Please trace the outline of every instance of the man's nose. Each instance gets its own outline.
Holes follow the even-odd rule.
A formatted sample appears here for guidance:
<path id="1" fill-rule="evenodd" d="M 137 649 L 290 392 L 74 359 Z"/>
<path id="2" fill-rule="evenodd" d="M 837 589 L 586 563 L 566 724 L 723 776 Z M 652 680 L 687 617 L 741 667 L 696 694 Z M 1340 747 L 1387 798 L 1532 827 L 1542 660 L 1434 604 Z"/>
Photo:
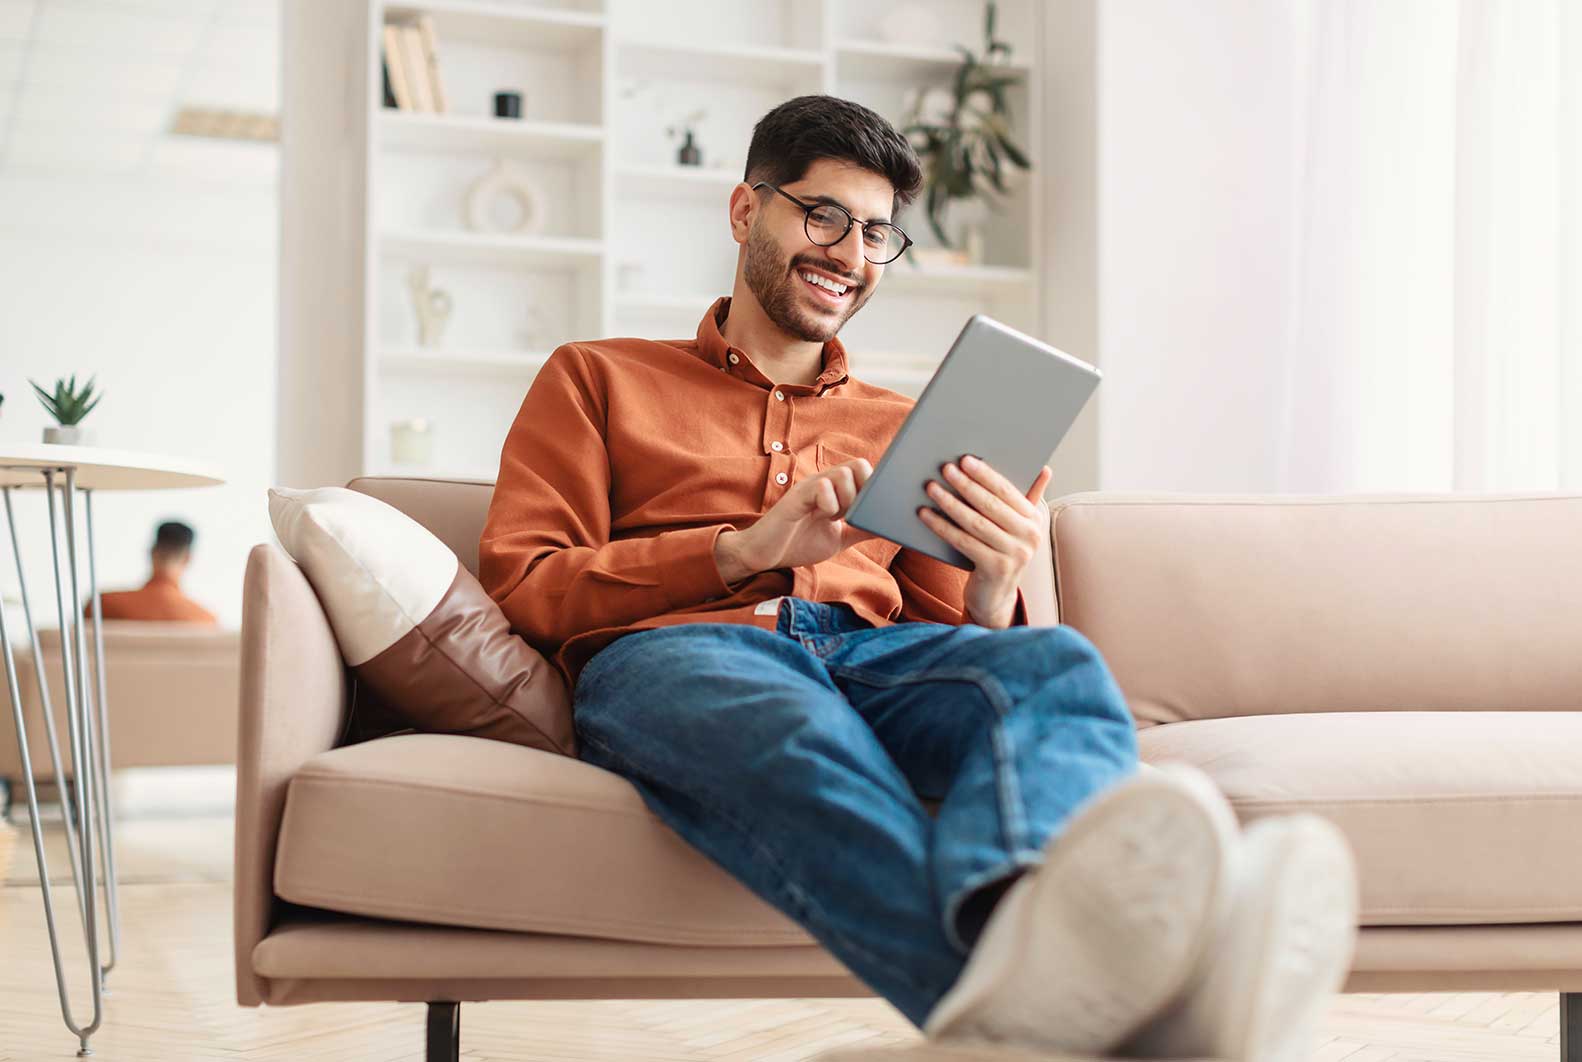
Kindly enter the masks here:
<path id="1" fill-rule="evenodd" d="M 864 258 L 862 241 L 863 231 L 860 225 L 854 224 L 842 239 L 824 249 L 849 275 L 856 276 L 860 271 Z"/>

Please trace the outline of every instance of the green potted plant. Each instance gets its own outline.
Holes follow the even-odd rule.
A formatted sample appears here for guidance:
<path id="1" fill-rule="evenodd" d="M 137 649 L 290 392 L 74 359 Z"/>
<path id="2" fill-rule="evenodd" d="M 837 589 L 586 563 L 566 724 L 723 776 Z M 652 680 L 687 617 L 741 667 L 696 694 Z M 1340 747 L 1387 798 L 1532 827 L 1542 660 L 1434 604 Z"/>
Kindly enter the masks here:
<path id="1" fill-rule="evenodd" d="M 982 58 L 958 43 L 964 61 L 954 75 L 950 89 L 916 90 L 903 133 L 908 137 L 924 166 L 924 203 L 930 227 L 945 248 L 956 247 L 945 227 L 952 202 L 993 207 L 991 195 L 1008 193 L 1009 168 L 1031 169 L 1026 153 L 1013 141 L 1007 90 L 1022 81 L 1022 74 L 1007 71 L 1002 64 L 1010 57 L 1010 44 L 995 39 L 996 4 L 991 0 L 985 10 L 985 46 Z M 969 219 L 964 239 L 970 244 L 979 238 Z M 981 246 L 968 248 L 969 260 L 981 260 Z"/>
<path id="2" fill-rule="evenodd" d="M 88 443 L 87 433 L 80 426 L 80 422 L 98 403 L 102 395 L 94 396 L 94 376 L 79 391 L 74 373 L 70 378 L 57 378 L 53 394 L 29 379 L 42 405 L 57 422 L 57 426 L 45 427 L 43 434 L 44 443 L 71 445 Z"/>

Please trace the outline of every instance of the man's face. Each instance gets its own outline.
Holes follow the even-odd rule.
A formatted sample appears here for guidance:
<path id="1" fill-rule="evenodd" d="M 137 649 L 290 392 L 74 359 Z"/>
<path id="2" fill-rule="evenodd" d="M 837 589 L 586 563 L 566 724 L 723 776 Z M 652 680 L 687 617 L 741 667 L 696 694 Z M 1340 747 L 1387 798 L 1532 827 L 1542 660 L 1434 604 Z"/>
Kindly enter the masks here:
<path id="1" fill-rule="evenodd" d="M 808 342 L 825 342 L 834 337 L 844 324 L 872 295 L 885 267 L 868 262 L 863 254 L 861 221 L 890 221 L 894 192 L 887 178 L 844 162 L 822 159 L 813 164 L 801 180 L 781 186 L 783 191 L 805 202 L 832 201 L 847 209 L 857 220 L 839 243 L 825 247 L 813 243 L 806 234 L 804 210 L 766 187 L 754 193 L 760 204 L 747 236 L 744 279 L 769 318 L 787 334 Z M 804 278 L 808 272 L 847 286 L 844 294 L 837 294 Z"/>

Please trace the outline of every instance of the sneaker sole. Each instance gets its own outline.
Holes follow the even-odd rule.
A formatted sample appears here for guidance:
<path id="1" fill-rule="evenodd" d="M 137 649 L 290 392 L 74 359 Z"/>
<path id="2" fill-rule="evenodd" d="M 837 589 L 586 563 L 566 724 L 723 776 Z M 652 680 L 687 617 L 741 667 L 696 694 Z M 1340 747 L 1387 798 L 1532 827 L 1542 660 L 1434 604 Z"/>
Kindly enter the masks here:
<path id="1" fill-rule="evenodd" d="M 1197 771 L 1169 768 L 1136 776 L 1099 795 L 1086 809 L 1078 808 L 1068 828 L 1046 846 L 1046 862 L 1035 872 L 1031 901 L 1021 908 L 1021 926 L 996 925 L 992 917 L 978 944 L 991 952 L 975 958 L 930 1014 L 923 1029 L 932 1038 L 1008 1041 L 1048 1050 L 1099 1053 L 1111 1050 L 1164 1009 L 1183 988 L 1212 937 L 1215 910 L 1229 881 L 1231 848 L 1238 832 L 1234 814 L 1208 778 Z"/>

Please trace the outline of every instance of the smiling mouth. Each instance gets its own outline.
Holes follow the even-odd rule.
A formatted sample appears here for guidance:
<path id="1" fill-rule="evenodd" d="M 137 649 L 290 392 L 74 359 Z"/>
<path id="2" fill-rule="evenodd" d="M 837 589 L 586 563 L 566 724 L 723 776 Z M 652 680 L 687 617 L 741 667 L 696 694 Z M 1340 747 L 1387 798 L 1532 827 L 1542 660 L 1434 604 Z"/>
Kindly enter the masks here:
<path id="1" fill-rule="evenodd" d="M 856 289 L 855 285 L 844 284 L 808 270 L 798 269 L 796 274 L 803 286 L 811 290 L 816 298 L 833 305 L 837 305 L 849 298 Z"/>

